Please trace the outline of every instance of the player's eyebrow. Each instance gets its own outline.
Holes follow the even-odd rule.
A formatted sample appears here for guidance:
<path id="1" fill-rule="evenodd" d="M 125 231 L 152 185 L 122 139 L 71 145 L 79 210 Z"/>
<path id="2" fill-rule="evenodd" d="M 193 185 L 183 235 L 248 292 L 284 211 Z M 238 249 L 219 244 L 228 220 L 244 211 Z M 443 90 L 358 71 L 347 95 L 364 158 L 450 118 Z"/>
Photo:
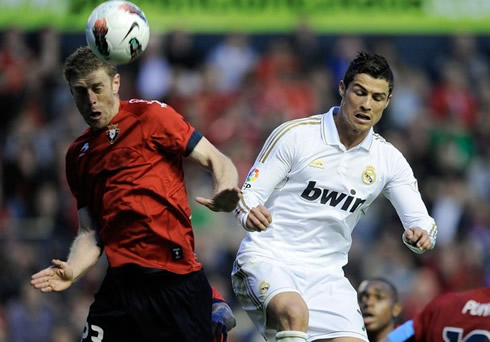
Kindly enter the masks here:
<path id="1" fill-rule="evenodd" d="M 88 84 L 74 84 L 73 87 L 74 89 L 78 89 L 79 90 L 92 88 L 104 86 L 102 85 L 105 83 L 101 82 L 94 82 L 96 83 Z"/>
<path id="2" fill-rule="evenodd" d="M 98 87 L 103 85 L 103 82 L 99 81 L 101 82 L 95 82 L 89 85 L 91 87 Z"/>
<path id="3" fill-rule="evenodd" d="M 367 88 L 360 84 L 361 83 L 354 82 L 353 87 L 358 87 L 362 89 L 364 91 L 368 93 L 369 92 Z M 381 97 L 385 98 L 387 97 L 387 93 L 383 92 L 375 92 L 374 91 L 373 96 L 383 96 Z"/>

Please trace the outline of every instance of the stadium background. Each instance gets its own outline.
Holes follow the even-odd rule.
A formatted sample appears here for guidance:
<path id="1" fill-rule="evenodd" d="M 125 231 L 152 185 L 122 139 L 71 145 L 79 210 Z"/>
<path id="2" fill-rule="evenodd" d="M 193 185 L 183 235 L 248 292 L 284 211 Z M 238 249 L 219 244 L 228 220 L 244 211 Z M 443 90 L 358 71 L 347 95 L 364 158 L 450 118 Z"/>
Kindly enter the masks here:
<path id="1" fill-rule="evenodd" d="M 376 130 L 403 152 L 413 168 L 426 203 L 440 230 L 436 250 L 421 256 L 411 253 L 401 242 L 402 227 L 393 209 L 383 197 L 377 200 L 357 227 L 346 272 L 355 288 L 365 277 L 382 276 L 396 283 L 404 303 L 403 320 L 411 317 L 438 293 L 490 285 L 490 4 L 484 0 L 421 0 L 281 1 L 277 0 L 135 1 L 147 15 L 152 28 L 151 45 L 139 61 L 120 67 L 122 78 L 121 98 L 157 99 L 172 105 L 237 164 L 241 183 L 266 137 L 276 125 L 286 120 L 324 112 L 338 101 L 336 86 L 348 62 L 360 49 L 370 49 L 387 57 L 395 72 L 394 98 Z M 76 109 L 61 74 L 63 60 L 78 46 L 85 45 L 83 29 L 90 10 L 101 1 L 23 0 L 0 0 L 0 209 L 0 341 L 75 341 L 80 336 L 89 306 L 106 268 L 104 259 L 67 292 L 41 295 L 29 287 L 30 274 L 48 265 L 52 258 L 65 258 L 76 229 L 76 208 L 64 177 L 64 155 L 70 142 L 86 127 Z M 229 275 L 234 256 L 244 232 L 230 214 L 213 213 L 195 204 L 193 197 L 212 194 L 211 176 L 189 163 L 185 167 L 196 235 L 197 253 L 210 279 L 230 302 L 239 323 L 230 335 L 233 342 L 261 341 L 231 292 Z"/>

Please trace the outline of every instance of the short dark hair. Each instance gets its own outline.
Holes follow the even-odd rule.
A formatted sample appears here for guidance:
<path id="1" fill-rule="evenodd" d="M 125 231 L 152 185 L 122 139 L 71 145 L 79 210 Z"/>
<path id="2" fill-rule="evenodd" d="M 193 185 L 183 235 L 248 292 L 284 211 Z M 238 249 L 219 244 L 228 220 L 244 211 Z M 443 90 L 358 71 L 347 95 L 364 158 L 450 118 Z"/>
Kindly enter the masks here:
<path id="1" fill-rule="evenodd" d="M 63 70 L 63 75 L 66 81 L 69 83 L 75 78 L 83 77 L 89 74 L 102 68 L 104 69 L 110 77 L 114 77 L 117 72 L 116 66 L 100 59 L 96 56 L 88 46 L 83 47 L 79 47 L 66 59 Z"/>
<path id="2" fill-rule="evenodd" d="M 343 81 L 346 88 L 347 88 L 357 74 L 361 74 L 362 73 L 367 74 L 374 78 L 379 79 L 384 79 L 388 81 L 389 87 L 389 94 L 391 94 L 394 86 L 394 77 L 391 69 L 386 59 L 382 56 L 378 55 L 374 53 L 366 52 L 359 52 L 356 57 L 356 58 L 352 60 L 346 72 L 345 73 Z"/>
<path id="3" fill-rule="evenodd" d="M 396 287 L 392 282 L 385 278 L 381 277 L 374 277 L 376 278 L 371 278 L 367 280 L 370 281 L 376 281 L 384 283 L 389 287 L 392 293 L 392 297 L 393 303 L 395 303 L 399 302 L 399 297 L 398 292 Z"/>

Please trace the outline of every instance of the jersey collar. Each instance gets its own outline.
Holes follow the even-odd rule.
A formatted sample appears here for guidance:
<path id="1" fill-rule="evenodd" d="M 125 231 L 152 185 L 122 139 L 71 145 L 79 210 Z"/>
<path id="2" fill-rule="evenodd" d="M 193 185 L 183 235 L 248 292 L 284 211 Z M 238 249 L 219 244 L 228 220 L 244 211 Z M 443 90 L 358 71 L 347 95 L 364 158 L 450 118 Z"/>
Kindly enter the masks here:
<path id="1" fill-rule="evenodd" d="M 346 149 L 341 142 L 333 117 L 335 115 L 337 115 L 339 108 L 338 106 L 333 106 L 328 112 L 323 115 L 322 120 L 322 136 L 325 144 L 337 146 L 341 147 L 342 149 Z M 361 143 L 352 149 L 361 148 L 365 150 L 369 151 L 372 144 L 374 131 L 372 127 L 369 133 Z"/>

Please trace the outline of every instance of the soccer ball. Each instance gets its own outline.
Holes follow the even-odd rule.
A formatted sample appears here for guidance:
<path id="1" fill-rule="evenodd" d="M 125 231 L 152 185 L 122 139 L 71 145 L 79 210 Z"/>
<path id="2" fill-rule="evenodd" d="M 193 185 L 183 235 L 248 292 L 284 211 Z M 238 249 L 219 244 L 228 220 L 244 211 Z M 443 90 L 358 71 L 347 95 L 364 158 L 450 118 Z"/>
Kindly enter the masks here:
<path id="1" fill-rule="evenodd" d="M 89 17 L 85 32 L 87 44 L 97 57 L 113 64 L 124 64 L 133 61 L 141 55 L 145 50 L 148 44 L 150 32 L 148 22 L 144 14 L 137 6 L 130 2 L 126 1 L 117 1 L 113 0 L 104 2 L 94 9 Z"/>

